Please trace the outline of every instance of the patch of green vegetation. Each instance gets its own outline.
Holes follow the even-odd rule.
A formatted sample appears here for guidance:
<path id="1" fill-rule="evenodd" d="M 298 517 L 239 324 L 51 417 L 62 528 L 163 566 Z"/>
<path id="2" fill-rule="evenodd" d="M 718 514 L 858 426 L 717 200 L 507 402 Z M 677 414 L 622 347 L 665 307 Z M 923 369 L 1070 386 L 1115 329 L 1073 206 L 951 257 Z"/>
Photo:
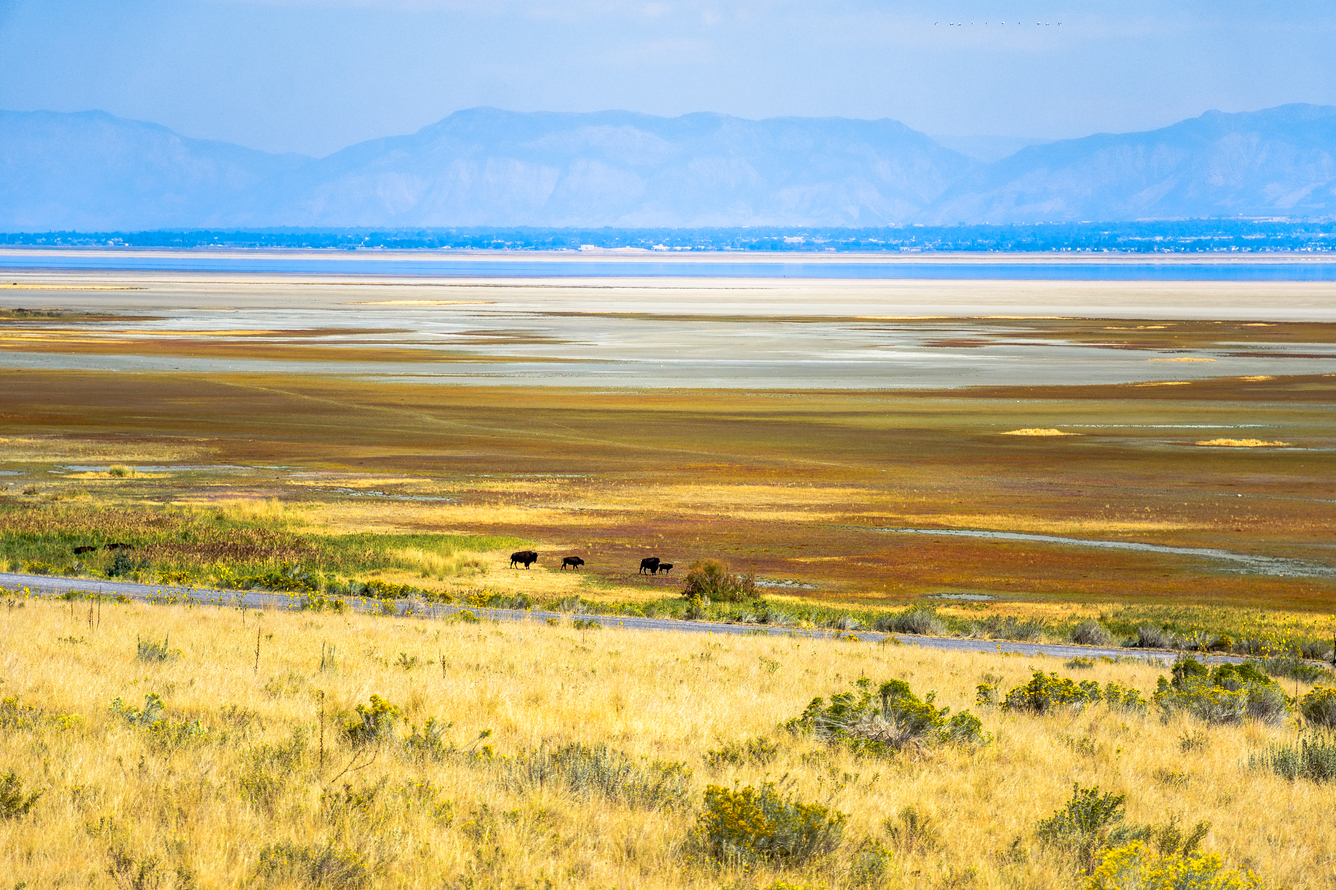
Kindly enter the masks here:
<path id="1" fill-rule="evenodd" d="M 921 701 L 903 680 L 894 680 L 881 684 L 874 692 L 870 679 L 855 680 L 853 691 L 833 694 L 828 705 L 821 697 L 813 699 L 801 715 L 785 724 L 790 731 L 807 733 L 828 742 L 845 746 L 860 753 L 885 755 L 894 753 L 908 746 L 929 746 L 948 743 L 971 746 L 986 744 L 989 737 L 982 730 L 981 722 L 967 710 L 950 716 L 950 708 L 935 708 L 933 692 Z"/>

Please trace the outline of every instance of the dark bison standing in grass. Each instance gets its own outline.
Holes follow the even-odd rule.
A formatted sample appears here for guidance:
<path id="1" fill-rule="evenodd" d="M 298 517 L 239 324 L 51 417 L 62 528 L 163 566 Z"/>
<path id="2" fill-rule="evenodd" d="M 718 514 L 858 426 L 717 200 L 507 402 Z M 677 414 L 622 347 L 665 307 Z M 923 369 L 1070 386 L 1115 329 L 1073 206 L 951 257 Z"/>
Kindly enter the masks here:
<path id="1" fill-rule="evenodd" d="M 659 557 L 648 557 L 642 559 L 640 565 L 639 574 L 643 574 L 647 571 L 651 574 L 655 574 L 660 563 Z"/>
<path id="2" fill-rule="evenodd" d="M 510 559 L 510 564 L 513 569 L 518 564 L 523 564 L 527 571 L 531 564 L 538 560 L 538 553 L 530 550 L 525 550 L 512 553 Z"/>
<path id="3" fill-rule="evenodd" d="M 576 556 L 568 556 L 563 558 L 561 568 L 563 571 L 569 567 L 578 570 L 580 566 L 584 566 L 585 562 L 582 558 Z"/>
<path id="4" fill-rule="evenodd" d="M 660 573 L 670 573 L 674 564 L 660 562 L 657 567 L 655 574 Z"/>

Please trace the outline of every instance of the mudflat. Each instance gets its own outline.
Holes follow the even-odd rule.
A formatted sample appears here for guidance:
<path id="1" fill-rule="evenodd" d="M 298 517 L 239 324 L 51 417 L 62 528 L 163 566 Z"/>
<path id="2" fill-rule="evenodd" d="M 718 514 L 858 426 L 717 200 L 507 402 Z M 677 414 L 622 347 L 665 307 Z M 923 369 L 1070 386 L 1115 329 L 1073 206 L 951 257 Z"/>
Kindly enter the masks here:
<path id="1" fill-rule="evenodd" d="M 537 580 L 547 572 L 488 577 L 491 587 L 564 586 L 594 595 L 661 595 L 674 581 L 627 578 L 649 552 L 684 565 L 708 556 L 758 576 L 782 596 L 875 606 L 963 596 L 972 608 L 1035 609 L 1106 603 L 1265 607 L 1321 616 L 1336 591 L 1336 285 L 1320 282 L 1128 282 L 401 279 L 112 273 L 11 272 L 0 296 L 0 382 L 6 498 L 17 504 L 86 494 L 106 502 L 176 504 L 240 497 L 309 504 L 331 529 L 490 534 L 585 555 L 585 580 Z M 110 464 L 130 464 L 129 476 L 108 478 Z"/>

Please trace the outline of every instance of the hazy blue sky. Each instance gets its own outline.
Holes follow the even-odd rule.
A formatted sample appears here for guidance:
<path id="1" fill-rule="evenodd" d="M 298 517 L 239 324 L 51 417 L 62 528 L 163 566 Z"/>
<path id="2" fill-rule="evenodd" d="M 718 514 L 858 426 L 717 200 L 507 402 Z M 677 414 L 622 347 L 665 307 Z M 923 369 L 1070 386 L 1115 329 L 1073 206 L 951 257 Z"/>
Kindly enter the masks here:
<path id="1" fill-rule="evenodd" d="M 588 111 L 617 108 L 666 115 L 705 110 L 755 118 L 784 115 L 893 118 L 931 134 L 1070 136 L 1155 128 L 1209 109 L 1252 110 L 1290 102 L 1336 103 L 1336 4 L 1328 0 L 1133 0 L 878 2 L 871 0 L 657 0 L 653 2 L 386 0 L 0 0 L 0 109 L 103 110 L 161 123 L 190 136 L 224 139 L 259 148 L 322 155 L 362 139 L 411 132 L 458 109 L 486 104 L 516 110 Z"/>

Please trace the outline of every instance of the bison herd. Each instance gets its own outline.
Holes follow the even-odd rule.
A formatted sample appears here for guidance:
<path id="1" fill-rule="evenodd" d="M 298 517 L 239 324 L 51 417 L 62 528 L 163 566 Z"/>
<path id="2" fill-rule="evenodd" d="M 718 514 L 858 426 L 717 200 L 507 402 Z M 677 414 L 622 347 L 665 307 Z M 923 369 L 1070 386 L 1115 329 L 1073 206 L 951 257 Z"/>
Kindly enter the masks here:
<path id="1" fill-rule="evenodd" d="M 664 562 L 657 557 L 648 557 L 641 560 L 639 574 L 647 573 L 654 575 L 661 573 L 668 574 L 673 568 L 673 564 Z M 511 553 L 510 562 L 511 569 L 521 565 L 527 570 L 531 564 L 538 561 L 539 555 L 536 551 L 528 550 Z M 587 563 L 579 556 L 564 556 L 561 563 L 561 570 L 571 569 L 578 570 Z"/>

